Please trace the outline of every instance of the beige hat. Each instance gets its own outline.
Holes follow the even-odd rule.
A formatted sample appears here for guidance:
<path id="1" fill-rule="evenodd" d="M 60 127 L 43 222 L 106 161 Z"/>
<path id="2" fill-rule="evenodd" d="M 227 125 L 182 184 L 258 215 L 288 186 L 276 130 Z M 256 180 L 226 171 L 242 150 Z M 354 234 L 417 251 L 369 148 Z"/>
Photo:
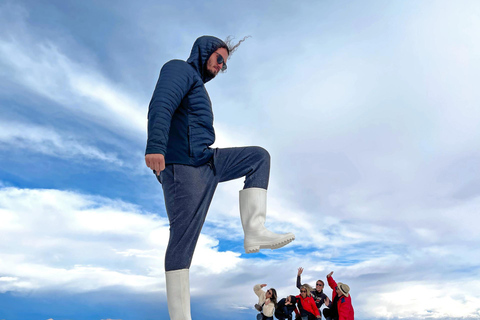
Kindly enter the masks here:
<path id="1" fill-rule="evenodd" d="M 347 297 L 349 296 L 349 292 L 350 290 L 349 286 L 340 282 L 338 282 L 337 285 L 341 292 Z"/>

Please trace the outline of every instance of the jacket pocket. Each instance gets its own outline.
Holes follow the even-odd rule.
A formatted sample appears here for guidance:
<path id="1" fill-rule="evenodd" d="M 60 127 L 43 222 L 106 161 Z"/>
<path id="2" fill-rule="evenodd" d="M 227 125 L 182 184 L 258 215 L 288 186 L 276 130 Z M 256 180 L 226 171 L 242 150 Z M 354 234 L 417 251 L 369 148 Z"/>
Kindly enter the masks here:
<path id="1" fill-rule="evenodd" d="M 189 157 L 193 157 L 193 153 L 192 138 L 192 130 L 191 126 L 188 126 L 187 129 L 188 148 Z"/>

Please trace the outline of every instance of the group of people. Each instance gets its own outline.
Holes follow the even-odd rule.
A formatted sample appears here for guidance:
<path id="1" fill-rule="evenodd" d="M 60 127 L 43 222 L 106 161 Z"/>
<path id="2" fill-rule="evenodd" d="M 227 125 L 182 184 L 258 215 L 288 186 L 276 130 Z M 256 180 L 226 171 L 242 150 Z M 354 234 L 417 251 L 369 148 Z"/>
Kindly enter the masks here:
<path id="1" fill-rule="evenodd" d="M 295 319 L 302 320 L 321 319 L 321 307 L 326 306 L 323 310 L 323 314 L 326 320 L 354 320 L 354 310 L 352 305 L 349 286 L 343 283 L 336 283 L 332 276 L 333 271 L 327 275 L 327 280 L 328 284 L 332 290 L 332 297 L 331 301 L 323 291 L 325 283 L 321 280 L 317 280 L 314 289 L 308 284 L 301 284 L 301 275 L 304 269 L 300 267 L 297 274 L 296 286 L 300 291 L 300 295 L 290 295 L 278 301 L 276 289 L 272 288 L 265 291 L 263 289 L 267 284 L 258 284 L 254 286 L 254 291 L 259 298 L 259 300 L 255 307 L 259 312 L 257 315 L 257 320 L 273 320 L 274 316 L 280 320 L 292 320 L 295 313 Z"/>

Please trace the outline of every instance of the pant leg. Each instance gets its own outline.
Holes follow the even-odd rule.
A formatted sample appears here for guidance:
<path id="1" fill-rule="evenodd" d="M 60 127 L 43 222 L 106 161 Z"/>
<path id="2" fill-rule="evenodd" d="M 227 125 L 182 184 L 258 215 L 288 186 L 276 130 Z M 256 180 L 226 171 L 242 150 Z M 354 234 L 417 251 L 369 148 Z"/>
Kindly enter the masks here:
<path id="1" fill-rule="evenodd" d="M 270 168 L 270 155 L 266 150 L 260 147 L 240 147 L 236 148 L 216 148 L 214 154 L 214 165 L 220 182 L 232 180 L 245 176 L 244 189 L 256 187 L 259 188 L 267 189 L 268 187 Z"/>
<path id="2" fill-rule="evenodd" d="M 170 236 L 165 258 L 165 271 L 184 269 L 189 269 L 197 241 L 199 236 L 218 182 L 218 177 L 215 176 L 210 166 L 206 164 L 202 166 L 197 167 L 175 164 L 166 166 L 165 170 L 161 172 L 159 179 L 162 184 L 165 200 L 165 204 L 170 224 Z"/>
<path id="3" fill-rule="evenodd" d="M 331 309 L 329 308 L 324 308 L 323 311 L 323 316 L 324 316 L 326 320 L 332 319 L 333 315 L 333 313 Z"/>

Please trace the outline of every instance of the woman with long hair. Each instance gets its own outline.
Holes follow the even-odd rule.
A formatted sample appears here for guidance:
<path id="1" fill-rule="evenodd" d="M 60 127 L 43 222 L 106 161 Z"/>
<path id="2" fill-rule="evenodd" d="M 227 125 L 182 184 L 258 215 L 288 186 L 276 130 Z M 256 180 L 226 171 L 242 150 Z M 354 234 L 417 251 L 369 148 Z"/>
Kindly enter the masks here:
<path id="1" fill-rule="evenodd" d="M 277 306 L 277 293 L 275 289 L 271 288 L 265 291 L 261 289 L 267 285 L 265 284 L 256 284 L 253 289 L 255 293 L 259 298 L 258 303 L 254 307 L 260 312 L 257 316 L 257 320 L 273 320 L 274 311 Z"/>
<path id="2" fill-rule="evenodd" d="M 329 300 L 327 295 L 323 292 L 324 286 L 324 282 L 321 280 L 317 280 L 316 283 L 315 288 L 310 290 L 311 295 L 315 302 L 318 309 L 320 310 L 320 309 L 323 304 L 328 305 Z M 297 279 L 296 284 L 298 289 L 300 289 L 301 285 L 301 276 L 304 270 L 301 266 L 299 269 L 298 267 Z"/>
<path id="3" fill-rule="evenodd" d="M 320 319 L 321 316 L 313 298 L 311 296 L 310 290 L 310 286 L 302 285 L 300 288 L 300 295 L 296 296 L 297 300 L 297 304 L 299 311 L 295 311 L 297 315 L 300 314 L 302 320 L 309 320 Z"/>

